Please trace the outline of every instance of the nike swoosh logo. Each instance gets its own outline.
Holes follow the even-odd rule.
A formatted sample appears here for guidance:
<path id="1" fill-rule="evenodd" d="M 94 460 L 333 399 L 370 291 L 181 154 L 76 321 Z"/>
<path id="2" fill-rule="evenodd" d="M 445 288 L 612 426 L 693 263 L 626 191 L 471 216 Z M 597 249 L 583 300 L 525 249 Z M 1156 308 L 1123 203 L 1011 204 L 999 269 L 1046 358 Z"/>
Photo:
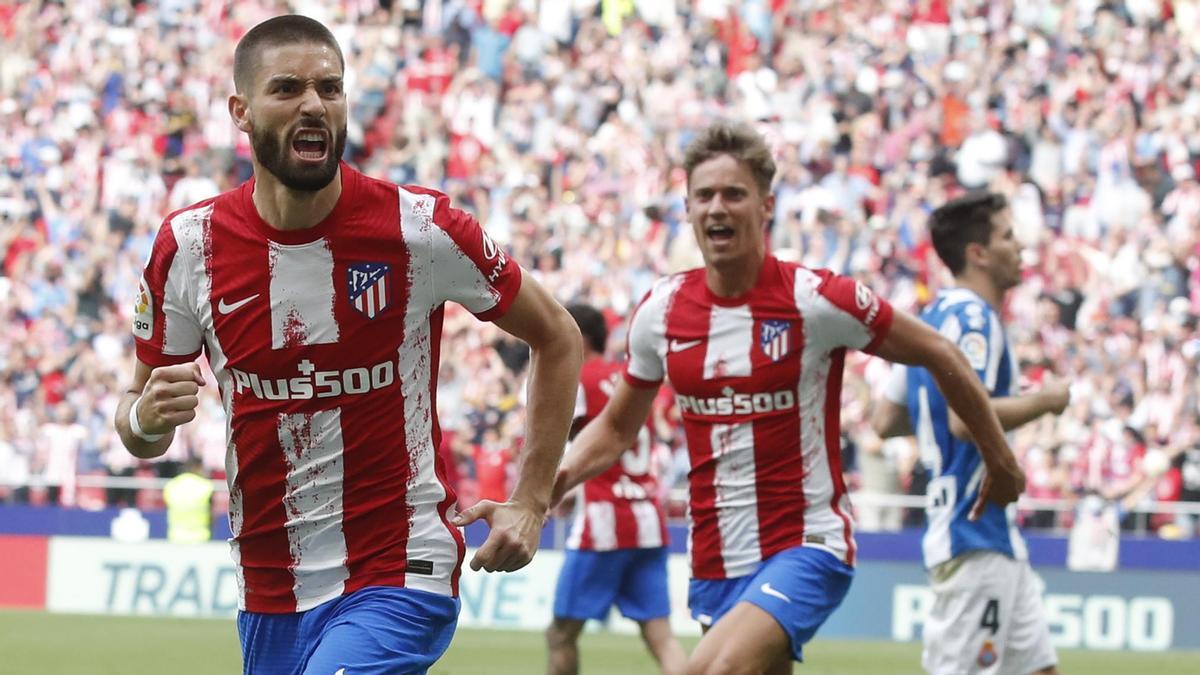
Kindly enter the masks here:
<path id="1" fill-rule="evenodd" d="M 233 303 L 226 303 L 225 298 L 221 298 L 218 304 L 218 310 L 220 314 L 225 315 L 235 311 L 255 299 L 261 295 L 257 293 L 253 295 Z"/>
<path id="2" fill-rule="evenodd" d="M 672 339 L 669 344 L 669 351 L 673 353 L 690 349 L 699 345 L 704 341 L 702 340 L 695 340 L 683 342 L 675 339 Z"/>
<path id="3" fill-rule="evenodd" d="M 760 588 L 763 593 L 789 603 L 792 601 L 786 595 L 772 587 L 769 582 L 764 582 Z"/>
<path id="4" fill-rule="evenodd" d="M 345 675 L 345 668 L 343 667 L 344 668 L 340 668 L 333 674 L 336 675 Z"/>

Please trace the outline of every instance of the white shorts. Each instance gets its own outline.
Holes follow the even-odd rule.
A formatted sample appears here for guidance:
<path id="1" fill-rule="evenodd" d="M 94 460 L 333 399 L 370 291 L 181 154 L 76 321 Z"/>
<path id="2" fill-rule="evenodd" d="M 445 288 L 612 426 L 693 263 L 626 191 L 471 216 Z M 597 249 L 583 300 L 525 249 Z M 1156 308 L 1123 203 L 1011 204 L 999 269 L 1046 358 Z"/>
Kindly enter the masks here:
<path id="1" fill-rule="evenodd" d="M 928 573 L 936 601 L 924 626 L 922 663 L 925 670 L 934 675 L 988 674 L 1027 675 L 1056 664 L 1057 656 L 1051 641 L 1042 602 L 1045 584 L 1026 561 L 1017 561 L 994 551 L 971 551 L 937 566 Z"/>

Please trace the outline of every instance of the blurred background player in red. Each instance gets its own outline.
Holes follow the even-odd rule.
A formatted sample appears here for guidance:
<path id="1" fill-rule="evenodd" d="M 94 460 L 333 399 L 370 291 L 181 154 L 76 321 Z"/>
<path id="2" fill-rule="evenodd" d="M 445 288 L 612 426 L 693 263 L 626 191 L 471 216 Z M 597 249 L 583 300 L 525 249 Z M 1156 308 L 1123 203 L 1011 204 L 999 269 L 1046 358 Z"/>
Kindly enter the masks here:
<path id="1" fill-rule="evenodd" d="M 579 672 L 577 641 L 587 619 L 604 620 L 614 603 L 625 617 L 638 623 L 644 641 L 664 674 L 683 674 L 687 656 L 671 632 L 669 620 L 670 608 L 667 579 L 667 533 L 665 515 L 660 496 L 660 479 L 654 458 L 654 434 L 649 425 L 643 425 L 633 445 L 620 454 L 620 460 L 576 490 L 575 515 L 555 593 L 554 618 L 546 633 L 548 652 L 548 675 L 569 675 Z M 608 401 L 620 377 L 622 364 L 605 358 L 608 330 L 603 314 L 590 305 L 576 304 L 567 307 L 583 335 L 585 356 L 576 400 L 573 433 L 583 428 L 597 416 Z"/>

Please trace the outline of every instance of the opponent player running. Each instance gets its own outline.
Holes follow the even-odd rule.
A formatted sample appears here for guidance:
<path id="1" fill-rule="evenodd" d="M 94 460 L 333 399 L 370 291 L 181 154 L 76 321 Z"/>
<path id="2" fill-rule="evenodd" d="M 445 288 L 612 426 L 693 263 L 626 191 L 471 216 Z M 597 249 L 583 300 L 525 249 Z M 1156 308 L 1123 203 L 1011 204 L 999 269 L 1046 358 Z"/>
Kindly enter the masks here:
<path id="1" fill-rule="evenodd" d="M 659 382 L 668 376 L 676 391 L 690 454 L 690 610 L 707 630 L 689 661 L 689 673 L 784 673 L 802 656 L 802 647 L 842 600 L 852 579 L 855 554 L 850 504 L 842 478 L 839 454 L 839 398 L 845 349 L 861 349 L 894 361 L 937 366 L 938 382 L 974 434 L 996 459 L 1012 458 L 985 392 L 957 347 L 924 324 L 900 312 L 852 279 L 778 260 L 766 252 L 764 230 L 775 205 L 769 188 L 776 168 L 762 136 L 746 126 L 719 123 L 700 133 L 686 151 L 687 208 L 706 266 L 660 280 L 633 315 L 629 340 L 630 362 L 608 406 L 578 437 L 556 480 L 555 495 L 604 470 L 633 442 L 649 411 Z M 1023 486 L 1023 476 L 1013 462 L 995 462 L 981 489 L 1000 505 L 1015 500 Z"/>
<path id="2" fill-rule="evenodd" d="M 906 435 L 915 429 L 921 457 L 931 476 L 926 495 L 928 526 L 923 543 L 924 559 L 937 600 L 924 627 L 923 666 L 931 673 L 1054 673 L 1057 660 L 1042 607 L 1043 583 L 1029 565 L 1025 545 L 1014 523 L 1015 504 L 1006 509 L 985 503 L 978 492 L 988 459 L 985 448 L 978 447 L 935 385 L 934 374 L 927 369 L 896 367 L 872 423 L 881 436 Z M 1015 395 L 1019 375 L 999 315 L 1006 292 L 1021 281 L 1020 248 L 1014 237 L 1006 199 L 1000 194 L 972 193 L 946 203 L 931 214 L 930 231 L 934 248 L 955 277 L 956 288 L 941 291 L 922 313 L 921 319 L 956 343 L 992 396 L 992 406 L 1007 431 L 1049 413 L 1060 414 L 1070 400 L 1067 385 L 1053 381 L 1036 393 Z"/>
<path id="3" fill-rule="evenodd" d="M 263 22 L 244 35 L 235 52 L 235 93 L 228 101 L 234 123 L 251 137 L 255 178 L 237 189 L 171 214 L 161 226 L 142 280 L 134 323 L 138 360 L 132 384 L 118 407 L 115 424 L 127 448 L 139 458 L 156 457 L 168 449 L 175 427 L 194 418 L 202 371 L 193 361 L 204 350 L 216 376 L 227 416 L 232 551 L 239 589 L 239 629 L 246 673 L 421 673 L 444 652 L 456 627 L 463 538 L 457 526 L 484 517 L 492 528 L 471 567 L 507 571 L 523 567 L 535 552 L 557 463 L 570 425 L 572 394 L 582 356 L 578 331 L 567 313 L 487 237 L 472 217 L 451 207 L 442 193 L 370 179 L 338 161 L 345 147 L 347 110 L 341 50 L 325 26 L 302 16 L 282 16 Z M 435 452 L 439 435 L 435 403 L 443 304 L 451 300 L 531 344 L 528 446 L 513 498 L 502 504 L 485 502 L 455 517 L 455 498 Z"/>
<path id="4" fill-rule="evenodd" d="M 577 641 L 587 619 L 604 619 L 614 602 L 624 616 L 638 623 L 643 639 L 664 674 L 682 674 L 686 667 L 686 654 L 672 634 L 669 622 L 670 607 L 667 584 L 667 536 L 665 514 L 658 497 L 659 480 L 653 465 L 651 430 L 643 425 L 633 446 L 620 455 L 620 461 L 582 486 L 576 505 L 576 514 L 556 590 L 553 621 L 546 631 L 548 654 L 547 672 L 551 675 L 566 675 L 579 672 Z M 603 358 L 609 332 L 602 314 L 590 305 L 572 305 L 567 308 L 584 335 L 584 360 L 575 408 L 575 429 L 584 427 L 600 413 L 620 378 L 621 364 Z"/>

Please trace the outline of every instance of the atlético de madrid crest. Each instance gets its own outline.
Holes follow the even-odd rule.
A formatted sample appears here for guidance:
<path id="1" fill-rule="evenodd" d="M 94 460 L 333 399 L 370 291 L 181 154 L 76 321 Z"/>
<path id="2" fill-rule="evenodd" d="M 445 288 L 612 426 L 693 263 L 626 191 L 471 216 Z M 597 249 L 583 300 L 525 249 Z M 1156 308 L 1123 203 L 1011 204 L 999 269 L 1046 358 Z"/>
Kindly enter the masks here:
<path id="1" fill-rule="evenodd" d="M 349 265 L 347 271 L 348 297 L 353 307 L 368 318 L 372 320 L 388 307 L 392 292 L 390 281 L 390 265 L 383 263 L 356 263 Z"/>
<path id="2" fill-rule="evenodd" d="M 764 320 L 761 325 L 759 344 L 765 355 L 775 363 L 788 354 L 791 322 L 784 320 Z"/>

